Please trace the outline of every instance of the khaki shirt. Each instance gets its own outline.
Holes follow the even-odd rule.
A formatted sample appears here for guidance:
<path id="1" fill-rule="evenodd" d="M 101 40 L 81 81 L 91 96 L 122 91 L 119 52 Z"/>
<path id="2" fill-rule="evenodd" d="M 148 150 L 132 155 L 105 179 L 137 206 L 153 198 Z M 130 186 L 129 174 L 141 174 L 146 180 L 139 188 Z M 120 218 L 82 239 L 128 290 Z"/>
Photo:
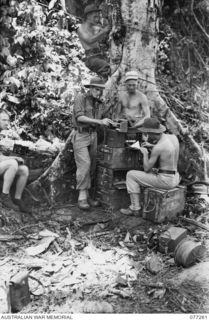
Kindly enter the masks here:
<path id="1" fill-rule="evenodd" d="M 90 92 L 88 92 L 83 94 L 78 94 L 75 99 L 74 105 L 73 116 L 73 122 L 74 128 L 83 127 L 92 127 L 96 125 L 94 125 L 84 124 L 77 121 L 78 116 L 85 116 L 94 119 L 101 119 L 105 110 L 104 105 L 102 101 L 94 98 L 90 95 Z"/>

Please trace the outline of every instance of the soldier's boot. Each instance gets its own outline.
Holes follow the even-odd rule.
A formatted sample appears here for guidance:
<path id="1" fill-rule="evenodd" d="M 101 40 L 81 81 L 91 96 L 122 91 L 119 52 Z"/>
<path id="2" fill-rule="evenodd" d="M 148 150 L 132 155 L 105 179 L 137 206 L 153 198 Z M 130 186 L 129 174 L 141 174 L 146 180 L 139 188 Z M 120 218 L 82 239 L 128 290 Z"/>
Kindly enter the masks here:
<path id="1" fill-rule="evenodd" d="M 128 215 L 133 215 L 137 216 L 141 215 L 140 197 L 139 193 L 131 193 L 130 196 L 131 201 L 131 205 L 126 209 L 122 209 L 119 211 L 123 214 Z"/>

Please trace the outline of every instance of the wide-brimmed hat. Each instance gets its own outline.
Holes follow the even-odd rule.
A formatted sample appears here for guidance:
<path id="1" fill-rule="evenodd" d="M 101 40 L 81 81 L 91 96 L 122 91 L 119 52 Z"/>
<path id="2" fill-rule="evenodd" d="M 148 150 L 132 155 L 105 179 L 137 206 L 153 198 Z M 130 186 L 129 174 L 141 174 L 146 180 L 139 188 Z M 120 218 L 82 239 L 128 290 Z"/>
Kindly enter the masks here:
<path id="1" fill-rule="evenodd" d="M 161 133 L 165 131 L 166 129 L 166 127 L 160 124 L 159 120 L 156 118 L 146 118 L 144 121 L 143 126 L 137 129 L 141 132 L 146 133 Z"/>
<path id="2" fill-rule="evenodd" d="M 125 82 L 129 80 L 138 80 L 138 72 L 136 71 L 128 71 L 127 73 L 126 71 L 125 78 Z"/>
<path id="3" fill-rule="evenodd" d="M 105 83 L 101 78 L 97 77 L 93 77 L 90 81 L 90 83 L 88 84 L 83 85 L 87 88 L 92 87 L 92 86 L 95 87 L 105 88 Z"/>
<path id="4" fill-rule="evenodd" d="M 84 10 L 84 15 L 87 15 L 88 13 L 101 11 L 102 10 L 93 4 L 89 4 L 91 5 L 87 5 Z"/>

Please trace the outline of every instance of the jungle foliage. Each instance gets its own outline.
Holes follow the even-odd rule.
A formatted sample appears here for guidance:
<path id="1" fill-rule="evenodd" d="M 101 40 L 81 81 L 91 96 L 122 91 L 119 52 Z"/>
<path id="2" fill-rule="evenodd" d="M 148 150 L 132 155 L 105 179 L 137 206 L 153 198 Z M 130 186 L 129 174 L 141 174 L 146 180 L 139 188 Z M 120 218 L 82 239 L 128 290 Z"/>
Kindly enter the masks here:
<path id="1" fill-rule="evenodd" d="M 5 0 L 0 0 L 1 8 L 1 14 L 0 25 L 2 32 L 0 36 L 0 68 L 1 72 L 0 83 L 0 107 L 5 107 L 11 112 L 13 123 L 17 128 L 23 128 L 22 136 L 29 138 L 43 136 L 50 140 L 55 136 L 65 140 L 71 129 L 71 116 L 74 96 L 81 87 L 82 82 L 89 79 L 90 73 L 83 63 L 84 53 L 77 36 L 76 29 L 82 15 L 83 7 L 92 1 L 85 0 L 81 1 L 74 1 L 70 0 L 62 1 L 31 0 L 27 1 Z M 158 83 L 161 94 L 177 117 L 188 125 L 195 139 L 200 142 L 204 139 L 207 145 L 208 139 L 208 130 L 207 126 L 209 107 L 208 80 L 209 64 L 208 53 L 209 31 L 209 21 L 208 17 L 209 5 L 209 0 L 198 1 L 178 0 L 172 2 L 165 0 L 162 3 L 162 12 L 159 12 L 160 17 L 159 46 L 156 73 Z M 69 13 L 69 8 L 74 12 L 74 16 Z M 65 12 L 62 3 L 66 4 Z"/>

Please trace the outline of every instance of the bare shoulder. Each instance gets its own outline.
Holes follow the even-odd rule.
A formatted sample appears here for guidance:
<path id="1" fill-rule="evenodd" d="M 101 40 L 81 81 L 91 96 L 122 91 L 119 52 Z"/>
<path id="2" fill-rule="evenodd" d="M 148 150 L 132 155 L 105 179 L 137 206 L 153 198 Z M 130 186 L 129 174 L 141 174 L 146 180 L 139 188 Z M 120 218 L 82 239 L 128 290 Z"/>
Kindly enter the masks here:
<path id="1" fill-rule="evenodd" d="M 148 102 L 148 100 L 145 94 L 138 90 L 137 89 L 137 93 L 136 91 L 138 99 L 140 103 L 147 104 Z"/>
<path id="2" fill-rule="evenodd" d="M 174 134 L 164 134 L 164 140 L 163 138 L 162 142 L 164 146 L 164 147 L 168 147 L 170 145 L 174 145 L 172 146 L 178 147 L 179 145 L 179 141 L 176 135 Z"/>
<path id="3" fill-rule="evenodd" d="M 84 25 L 82 24 L 81 23 L 78 27 L 78 31 L 77 31 L 79 36 L 85 35 L 87 32 L 87 31 Z"/>
<path id="4" fill-rule="evenodd" d="M 137 95 L 137 96 L 141 97 L 143 99 L 147 99 L 146 95 L 142 92 L 139 90 L 136 91 Z"/>
<path id="5" fill-rule="evenodd" d="M 174 134 L 168 134 L 168 136 L 167 134 L 168 138 L 174 142 L 178 143 L 179 142 L 177 136 Z"/>
<path id="6" fill-rule="evenodd" d="M 125 101 L 123 100 L 127 98 L 127 93 L 124 91 L 120 91 L 118 95 L 119 102 L 120 101 Z"/>
<path id="7" fill-rule="evenodd" d="M 161 153 L 165 148 L 166 147 L 162 144 L 164 143 L 158 143 L 153 147 L 152 152 L 153 155 L 157 155 Z"/>

